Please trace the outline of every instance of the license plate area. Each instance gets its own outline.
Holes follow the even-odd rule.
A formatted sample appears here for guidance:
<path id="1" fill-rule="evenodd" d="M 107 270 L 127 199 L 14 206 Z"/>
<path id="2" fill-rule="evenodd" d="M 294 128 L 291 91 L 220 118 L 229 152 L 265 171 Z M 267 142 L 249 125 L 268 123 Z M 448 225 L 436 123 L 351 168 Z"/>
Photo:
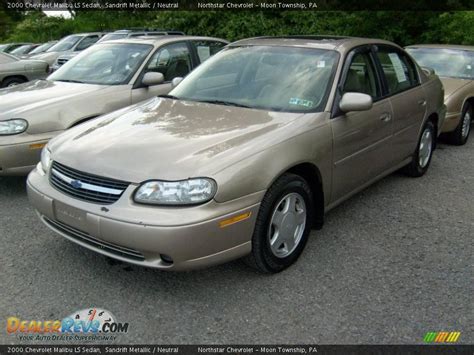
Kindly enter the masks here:
<path id="1" fill-rule="evenodd" d="M 87 229 L 87 214 L 86 212 L 71 206 L 65 204 L 58 201 L 54 201 L 54 208 L 55 218 L 59 221 L 84 232 L 88 232 Z"/>

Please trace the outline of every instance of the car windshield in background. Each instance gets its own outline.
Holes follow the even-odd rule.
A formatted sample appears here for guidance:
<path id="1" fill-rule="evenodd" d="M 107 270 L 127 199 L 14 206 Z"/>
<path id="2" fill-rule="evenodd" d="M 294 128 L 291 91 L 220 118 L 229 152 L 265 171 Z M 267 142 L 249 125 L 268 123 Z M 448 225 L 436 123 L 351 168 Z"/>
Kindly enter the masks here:
<path id="1" fill-rule="evenodd" d="M 468 79 L 474 79 L 474 51 L 436 48 L 407 48 L 408 51 L 422 67 L 428 67 L 434 69 L 437 75 L 443 77 L 448 77 Z"/>
<path id="2" fill-rule="evenodd" d="M 305 48 L 285 47 L 254 46 L 231 48 L 224 50 L 205 62 L 181 82 L 169 95 L 185 100 L 206 102 L 218 104 L 247 107 L 274 111 L 297 112 L 310 112 L 323 110 L 339 55 L 336 51 Z"/>
<path id="3" fill-rule="evenodd" d="M 107 34 L 109 35 L 105 35 L 100 41 L 101 42 L 112 40 L 122 39 L 127 37 L 127 34 Z"/>
<path id="4" fill-rule="evenodd" d="M 25 45 L 17 48 L 10 52 L 13 55 L 22 55 L 26 53 L 28 53 L 28 51 L 31 47 L 31 45 Z"/>
<path id="5" fill-rule="evenodd" d="M 34 49 L 30 52 L 29 53 L 30 55 L 44 52 L 45 51 L 54 45 L 54 43 L 46 43 Z"/>
<path id="6" fill-rule="evenodd" d="M 66 51 L 70 49 L 82 38 L 84 37 L 76 35 L 72 35 L 67 37 L 66 37 L 47 50 L 47 52 L 57 52 Z"/>
<path id="7" fill-rule="evenodd" d="M 57 71 L 52 74 L 48 79 L 55 81 L 73 82 L 82 83 L 104 85 L 117 85 L 126 84 L 135 73 L 143 61 L 152 49 L 152 46 L 141 44 L 123 44 L 106 43 L 96 45 L 83 52 L 66 63 Z"/>

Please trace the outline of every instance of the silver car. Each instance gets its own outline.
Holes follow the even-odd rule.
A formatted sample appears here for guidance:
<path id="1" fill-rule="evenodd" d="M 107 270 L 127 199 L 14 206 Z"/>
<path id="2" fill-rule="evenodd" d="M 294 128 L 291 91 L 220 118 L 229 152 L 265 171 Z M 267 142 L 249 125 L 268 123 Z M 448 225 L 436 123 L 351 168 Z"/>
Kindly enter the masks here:
<path id="1" fill-rule="evenodd" d="M 32 59 L 40 59 L 47 62 L 47 63 L 52 66 L 58 57 L 67 53 L 74 52 L 79 52 L 84 50 L 88 48 L 95 43 L 106 34 L 103 32 L 94 32 L 92 33 L 86 33 L 76 34 L 65 37 L 46 51 L 46 52 L 39 54 L 31 56 Z"/>
<path id="2" fill-rule="evenodd" d="M 0 52 L 0 87 L 2 88 L 14 86 L 32 80 L 44 78 L 48 75 L 48 65 L 46 62 L 38 60 L 22 60 L 10 54 Z"/>

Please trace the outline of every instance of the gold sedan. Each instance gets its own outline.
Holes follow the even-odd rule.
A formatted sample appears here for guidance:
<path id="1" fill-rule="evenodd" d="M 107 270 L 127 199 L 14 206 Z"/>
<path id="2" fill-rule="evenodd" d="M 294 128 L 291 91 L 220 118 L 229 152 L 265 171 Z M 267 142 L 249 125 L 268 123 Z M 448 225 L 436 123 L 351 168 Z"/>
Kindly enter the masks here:
<path id="1" fill-rule="evenodd" d="M 444 86 L 445 92 L 445 102 L 448 111 L 445 122 L 441 130 L 445 135 L 449 142 L 456 145 L 462 145 L 466 143 L 470 133 L 474 110 L 474 46 L 446 45 L 414 45 L 406 48 L 407 50 L 421 66 L 432 68 L 440 78 Z"/>
<path id="2" fill-rule="evenodd" d="M 245 256 L 248 263 L 264 272 L 278 272 L 293 264 L 303 251 L 311 228 L 321 228 L 325 213 L 370 184 L 401 168 L 410 176 L 422 176 L 429 167 L 437 136 L 445 116 L 442 85 L 437 76 L 425 74 L 400 47 L 387 41 L 355 38 L 294 37 L 282 38 L 263 37 L 235 42 L 202 64 L 168 94 L 105 116 L 77 127 L 53 139 L 43 151 L 42 161 L 29 176 L 27 185 L 30 199 L 43 222 L 54 231 L 73 242 L 102 254 L 135 264 L 167 270 L 182 270 L 212 265 Z"/>

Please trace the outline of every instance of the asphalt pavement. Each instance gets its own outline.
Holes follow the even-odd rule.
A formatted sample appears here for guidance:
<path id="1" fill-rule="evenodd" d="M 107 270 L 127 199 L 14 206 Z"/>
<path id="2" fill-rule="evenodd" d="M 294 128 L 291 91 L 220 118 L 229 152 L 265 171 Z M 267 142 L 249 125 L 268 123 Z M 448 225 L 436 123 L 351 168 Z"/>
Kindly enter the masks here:
<path id="1" fill-rule="evenodd" d="M 232 343 L 285 344 L 390 344 L 421 343 L 427 331 L 461 331 L 460 343 L 474 343 L 473 265 L 474 253 L 474 136 L 467 145 L 460 147 L 440 145 L 434 156 L 429 172 L 423 178 L 413 179 L 396 173 L 384 179 L 342 204 L 327 215 L 325 226 L 321 231 L 313 231 L 304 253 L 296 264 L 282 273 L 270 276 L 257 273 L 238 261 L 204 270 L 182 273 L 170 273 L 119 263 L 78 246 L 56 235 L 40 223 L 26 196 L 24 178 L 0 178 L 0 237 L 1 247 L 0 270 L 0 344 L 20 343 L 18 336 L 6 333 L 6 318 L 13 316 L 26 320 L 62 319 L 75 311 L 90 307 L 101 307 L 113 313 L 119 322 L 129 322 L 128 333 L 118 335 L 117 343 L 206 344 Z"/>

